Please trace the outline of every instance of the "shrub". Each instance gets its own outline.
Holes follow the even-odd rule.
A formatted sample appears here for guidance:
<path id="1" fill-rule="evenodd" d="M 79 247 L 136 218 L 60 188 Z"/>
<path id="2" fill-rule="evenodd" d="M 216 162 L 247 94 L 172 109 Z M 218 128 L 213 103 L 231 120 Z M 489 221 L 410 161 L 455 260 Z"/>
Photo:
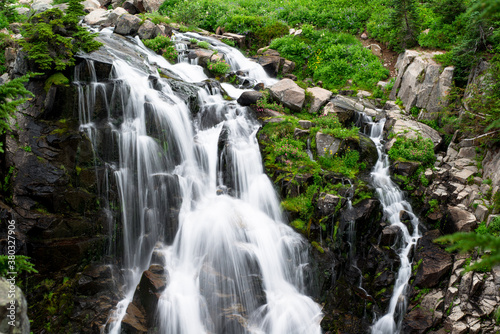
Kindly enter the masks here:
<path id="1" fill-rule="evenodd" d="M 178 56 L 178 52 L 175 47 L 176 46 L 168 46 L 164 51 L 162 56 L 166 59 L 171 62 L 175 62 L 177 60 Z"/>
<path id="2" fill-rule="evenodd" d="M 158 35 L 158 36 L 152 39 L 147 40 L 143 40 L 144 45 L 157 53 L 161 53 L 166 49 L 171 46 L 173 46 L 173 42 L 171 42 L 170 38 L 166 36 L 160 35 Z"/>
<path id="3" fill-rule="evenodd" d="M 204 41 L 198 41 L 197 43 L 197 47 L 198 46 L 201 48 L 207 49 L 211 49 L 210 44 L 208 42 Z"/>
<path id="4" fill-rule="evenodd" d="M 434 147 L 433 142 L 428 138 L 423 139 L 420 135 L 416 138 L 408 138 L 403 136 L 399 136 L 396 141 L 388 152 L 389 156 L 392 160 L 402 160 L 422 162 L 424 164 L 431 164 L 435 162 Z"/>
<path id="5" fill-rule="evenodd" d="M 224 59 L 220 59 L 222 60 L 217 60 L 214 62 L 209 61 L 207 64 L 207 67 L 209 71 L 216 75 L 223 75 L 229 72 L 230 70 L 230 64 L 226 63 Z"/>
<path id="6" fill-rule="evenodd" d="M 5 255 L 0 255 L 0 277 L 7 277 L 7 272 L 16 272 L 18 276 L 24 272 L 27 273 L 38 273 L 33 264 L 29 261 L 30 257 L 22 255 L 15 255 L 15 269 L 11 269 L 9 263 L 9 256 Z"/>

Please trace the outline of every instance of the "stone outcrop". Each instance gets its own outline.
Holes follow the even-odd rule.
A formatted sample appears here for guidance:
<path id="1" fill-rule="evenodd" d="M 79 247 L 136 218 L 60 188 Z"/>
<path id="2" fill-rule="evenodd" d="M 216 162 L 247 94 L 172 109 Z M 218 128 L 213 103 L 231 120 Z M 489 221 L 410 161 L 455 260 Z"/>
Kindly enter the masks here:
<path id="1" fill-rule="evenodd" d="M 119 17 L 117 21 L 116 26 L 114 30 L 114 33 L 122 35 L 132 35 L 137 33 L 139 29 L 141 24 L 141 20 L 139 17 L 129 14 L 124 14 Z"/>
<path id="2" fill-rule="evenodd" d="M 6 334 L 30 334 L 30 323 L 27 315 L 28 305 L 23 293 L 19 287 L 15 285 L 16 281 L 10 281 L 3 277 L 0 277 L 0 332 Z"/>
<path id="3" fill-rule="evenodd" d="M 278 51 L 271 49 L 263 48 L 258 50 L 258 55 L 253 58 L 264 68 L 264 69 L 268 75 L 275 77 L 280 73 L 284 75 L 289 74 L 295 69 L 295 63 L 284 58 L 280 56 Z"/>
<path id="4" fill-rule="evenodd" d="M 85 17 L 83 21 L 89 25 L 108 25 L 112 23 L 110 19 L 110 12 L 104 9 L 96 9 L 91 12 L 87 15 Z"/>
<path id="5" fill-rule="evenodd" d="M 311 88 L 307 88 L 307 92 L 312 95 L 312 101 L 310 101 L 311 105 L 309 111 L 311 113 L 317 113 L 322 106 L 323 106 L 329 101 L 333 94 L 331 91 L 318 87 L 315 87 Z"/>
<path id="6" fill-rule="evenodd" d="M 432 113 L 438 112 L 446 103 L 445 99 L 451 87 L 454 68 L 450 67 L 444 68 L 433 60 L 433 56 L 441 52 L 420 52 L 412 50 L 407 50 L 399 56 L 396 66 L 398 73 L 396 80 L 390 95 L 390 99 L 395 100 L 397 97 L 401 99 L 407 111 L 408 111 L 414 106 L 425 110 L 427 112 L 421 116 L 424 118 L 432 117 Z"/>
<path id="7" fill-rule="evenodd" d="M 301 111 L 305 102 L 305 93 L 304 89 L 300 88 L 293 80 L 289 79 L 283 79 L 277 83 L 273 85 L 269 88 L 272 98 L 276 100 L 285 106 L 293 111 Z"/>
<path id="8" fill-rule="evenodd" d="M 240 96 L 237 101 L 240 105 L 245 106 L 249 106 L 253 104 L 256 104 L 258 100 L 262 98 L 263 94 L 261 92 L 255 91 L 244 91 Z"/>
<path id="9" fill-rule="evenodd" d="M 155 38 L 158 35 L 159 31 L 154 23 L 149 20 L 146 20 L 140 27 L 138 30 L 138 34 L 141 39 L 144 40 Z"/>

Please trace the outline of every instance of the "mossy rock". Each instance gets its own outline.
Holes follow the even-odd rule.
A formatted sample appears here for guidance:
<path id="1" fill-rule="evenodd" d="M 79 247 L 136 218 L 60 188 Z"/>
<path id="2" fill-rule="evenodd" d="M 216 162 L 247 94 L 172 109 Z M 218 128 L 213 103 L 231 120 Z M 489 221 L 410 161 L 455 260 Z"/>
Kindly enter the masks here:
<path id="1" fill-rule="evenodd" d="M 49 77 L 45 82 L 44 87 L 44 88 L 47 93 L 50 89 L 52 85 L 63 86 L 69 86 L 70 80 L 60 72 L 57 72 Z"/>

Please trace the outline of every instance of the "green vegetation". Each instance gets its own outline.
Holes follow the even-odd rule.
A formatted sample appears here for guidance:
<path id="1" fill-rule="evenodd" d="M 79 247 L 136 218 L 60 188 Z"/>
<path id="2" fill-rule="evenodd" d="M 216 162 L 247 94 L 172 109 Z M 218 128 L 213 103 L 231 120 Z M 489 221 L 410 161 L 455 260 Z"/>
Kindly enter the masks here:
<path id="1" fill-rule="evenodd" d="M 178 53 L 173 43 L 168 36 L 159 35 L 152 39 L 147 40 L 143 40 L 144 45 L 157 53 L 162 55 L 166 59 L 171 62 L 177 61 Z"/>
<path id="2" fill-rule="evenodd" d="M 28 81 L 31 75 L 27 75 L 8 82 L 0 86 L 0 136 L 10 129 L 10 119 L 15 117 L 16 108 L 27 101 L 33 94 L 24 87 L 24 83 Z M 3 141 L 0 145 L 0 153 L 3 153 Z"/>
<path id="3" fill-rule="evenodd" d="M 7 277 L 7 272 L 15 272 L 18 274 L 15 276 L 19 276 L 23 273 L 39 273 L 34 267 L 34 263 L 33 265 L 29 260 L 31 259 L 27 256 L 21 255 L 15 255 L 14 257 L 15 265 L 15 269 L 10 269 L 9 262 L 9 255 L 0 255 L 0 277 Z"/>
<path id="4" fill-rule="evenodd" d="M 403 136 L 399 136 L 396 141 L 388 152 L 389 156 L 392 160 L 413 161 L 421 162 L 426 165 L 434 164 L 435 159 L 433 142 L 430 139 L 426 138 L 425 139 L 420 136 L 416 138 L 408 138 Z"/>
<path id="5" fill-rule="evenodd" d="M 204 41 L 198 41 L 197 44 L 198 47 L 206 49 L 211 49 L 210 44 L 208 42 Z"/>
<path id="6" fill-rule="evenodd" d="M 227 74 L 230 70 L 230 64 L 226 63 L 224 59 L 219 59 L 221 60 L 210 61 L 207 63 L 207 67 L 210 72 L 217 76 Z"/>
<path id="7" fill-rule="evenodd" d="M 324 88 L 333 89 L 345 86 L 348 80 L 352 78 L 353 84 L 363 88 L 372 88 L 379 81 L 387 78 L 389 72 L 383 66 L 377 57 L 361 44 L 354 36 L 344 33 L 334 33 L 327 30 L 316 30 L 312 25 L 303 25 L 301 36 L 290 35 L 273 40 L 270 47 L 278 51 L 282 56 L 295 62 L 299 70 L 295 72 L 301 78 L 312 77 L 317 81 L 323 81 Z"/>
<path id="8" fill-rule="evenodd" d="M 31 17 L 28 23 L 24 24 L 23 31 L 24 40 L 20 40 L 20 44 L 27 53 L 29 58 L 35 61 L 39 69 L 44 70 L 52 70 L 61 71 L 75 64 L 74 55 L 81 50 L 88 52 L 98 49 L 102 44 L 93 39 L 98 34 L 91 34 L 84 28 L 78 25 L 79 16 L 84 15 L 83 6 L 79 0 L 70 0 L 67 15 L 57 8 L 51 9 Z"/>

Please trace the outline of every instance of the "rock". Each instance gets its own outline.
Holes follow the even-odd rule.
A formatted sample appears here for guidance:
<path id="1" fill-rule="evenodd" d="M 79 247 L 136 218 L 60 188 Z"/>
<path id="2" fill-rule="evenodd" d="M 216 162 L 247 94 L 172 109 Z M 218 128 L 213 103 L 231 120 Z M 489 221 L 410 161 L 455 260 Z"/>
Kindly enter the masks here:
<path id="1" fill-rule="evenodd" d="M 92 11 L 93 11 L 100 8 L 101 6 L 101 4 L 96 0 L 86 0 L 82 2 L 83 7 L 84 5 L 85 10 Z"/>
<path id="2" fill-rule="evenodd" d="M 84 17 L 84 22 L 88 24 L 89 25 L 100 25 L 111 24 L 111 21 L 109 17 L 111 13 L 104 9 L 96 9 L 91 12 Z"/>
<path id="3" fill-rule="evenodd" d="M 216 33 L 215 31 L 216 35 L 224 35 L 222 34 L 226 31 L 225 30 L 224 28 L 219 26 L 218 28 L 217 26 Z"/>
<path id="4" fill-rule="evenodd" d="M 231 40 L 235 41 L 237 43 L 238 47 L 243 48 L 245 45 L 245 36 L 232 33 L 223 33 L 224 34 L 222 36 L 226 37 Z"/>
<path id="5" fill-rule="evenodd" d="M 134 303 L 130 303 L 127 308 L 126 313 L 122 321 L 121 327 L 122 333 L 139 334 L 147 334 L 148 332 L 146 320 L 146 316 Z"/>
<path id="6" fill-rule="evenodd" d="M 244 91 L 240 96 L 237 101 L 240 105 L 245 106 L 249 106 L 253 104 L 256 104 L 257 101 L 263 97 L 263 93 L 256 91 Z"/>
<path id="7" fill-rule="evenodd" d="M 379 245 L 382 246 L 386 246 L 390 247 L 393 246 L 399 236 L 400 230 L 397 226 L 391 225 L 392 226 L 387 226 L 382 230 L 379 241 Z"/>
<path id="8" fill-rule="evenodd" d="M 396 161 L 391 167 L 391 168 L 394 172 L 394 173 L 405 176 L 410 176 L 414 174 L 416 170 L 420 167 L 421 163 L 417 162 L 405 161 Z"/>
<path id="9" fill-rule="evenodd" d="M 157 35 L 158 30 L 156 29 L 156 25 L 152 22 L 148 20 L 146 20 L 140 27 L 138 31 L 138 34 L 141 39 L 144 40 L 155 38 Z"/>
<path id="10" fill-rule="evenodd" d="M 332 136 L 319 132 L 318 131 L 316 135 L 316 139 L 317 155 L 320 156 L 334 156 L 338 151 L 342 142 L 341 140 Z"/>
<path id="11" fill-rule="evenodd" d="M 310 121 L 306 120 L 299 120 L 299 126 L 300 126 L 305 129 L 310 129 L 313 125 L 314 124 Z"/>
<path id="12" fill-rule="evenodd" d="M 142 4 L 144 8 L 145 11 L 150 12 L 158 11 L 158 10 L 160 6 L 164 1 L 162 0 L 142 0 Z"/>
<path id="13" fill-rule="evenodd" d="M 416 308 L 407 313 L 403 321 L 403 329 L 404 333 L 411 334 L 421 334 L 426 333 L 429 328 L 431 328 L 433 323 L 432 314 L 429 310 L 421 308 Z"/>
<path id="14" fill-rule="evenodd" d="M 121 6 L 130 14 L 134 15 L 135 14 L 143 13 L 145 11 L 142 5 L 142 1 L 140 2 L 137 0 L 126 0 Z"/>
<path id="15" fill-rule="evenodd" d="M 311 106 L 309 110 L 310 113 L 317 113 L 322 106 L 323 106 L 329 101 L 333 94 L 331 91 L 318 87 L 314 87 L 312 88 L 307 88 L 307 92 L 311 94 L 312 96 Z"/>
<path id="16" fill-rule="evenodd" d="M 389 130 L 389 134 L 393 134 L 399 136 L 403 136 L 409 138 L 416 139 L 419 135 L 423 138 L 428 138 L 432 140 L 435 149 L 442 143 L 442 139 L 440 133 L 429 126 L 420 122 L 409 119 L 404 118 L 399 111 L 395 110 L 390 110 L 386 112 L 388 120 L 385 125 L 385 129 Z M 391 144 L 385 146 L 388 149 L 393 146 Z"/>
<path id="17" fill-rule="evenodd" d="M 292 74 L 286 74 L 285 76 L 284 74 L 284 78 L 286 78 L 290 79 L 294 81 L 298 81 L 296 80 L 298 79 L 296 75 Z"/>
<path id="18" fill-rule="evenodd" d="M 26 7 L 17 7 L 13 9 L 18 13 L 18 14 L 22 16 L 27 15 L 30 11 L 30 9 Z"/>
<path id="19" fill-rule="evenodd" d="M 382 56 L 382 51 L 381 47 L 377 44 L 372 44 L 367 47 L 369 49 L 370 49 L 375 56 L 380 57 Z"/>
<path id="20" fill-rule="evenodd" d="M 360 38 L 364 40 L 368 39 L 368 34 L 367 36 L 366 32 L 363 32 L 360 37 Z"/>
<path id="21" fill-rule="evenodd" d="M 113 2 L 110 0 L 98 0 L 99 3 L 102 8 L 106 8 Z"/>
<path id="22" fill-rule="evenodd" d="M 412 50 L 407 50 L 399 56 L 396 66 L 398 73 L 397 77 L 389 98 L 395 100 L 397 97 L 401 99 L 408 112 L 413 106 L 424 109 L 428 112 L 432 113 L 440 111 L 447 103 L 445 98 L 451 87 L 453 75 L 453 67 L 443 68 L 433 60 L 433 56 L 442 52 L 419 52 Z"/>
<path id="23" fill-rule="evenodd" d="M 305 93 L 304 89 L 300 88 L 293 80 L 287 79 L 283 79 L 277 83 L 273 85 L 269 88 L 272 97 L 276 100 L 284 105 L 294 111 L 301 111 L 305 101 Z"/>
<path id="24" fill-rule="evenodd" d="M 465 158 L 470 160 L 474 160 L 476 157 L 476 149 L 473 147 L 462 147 L 464 148 L 460 148 L 460 150 L 458 153 L 458 157 L 461 158 Z"/>
<path id="25" fill-rule="evenodd" d="M 257 57 L 257 61 L 264 69 L 269 76 L 275 77 L 278 73 L 284 62 L 284 58 L 282 58 L 278 56 L 272 56 L 265 55 Z"/>
<path id="26" fill-rule="evenodd" d="M 494 150 L 488 150 L 482 162 L 483 168 L 483 179 L 489 179 L 492 181 L 490 186 L 493 190 L 493 194 L 496 193 L 495 188 L 500 186 L 500 152 L 499 148 Z"/>
<path id="27" fill-rule="evenodd" d="M 299 29 L 295 31 L 294 34 L 296 36 L 302 35 L 302 29 Z"/>
<path id="28" fill-rule="evenodd" d="M 27 314 L 28 307 L 26 299 L 20 288 L 15 285 L 15 283 L 11 284 L 12 281 L 8 281 L 8 278 L 0 277 L 0 332 L 7 334 L 30 334 L 30 323 Z M 14 327 L 8 323 L 13 321 Z M 13 298 L 8 297 L 14 294 Z"/>
<path id="29" fill-rule="evenodd" d="M 53 2 L 50 0 L 36 0 L 32 3 L 31 7 L 31 11 L 35 12 L 34 13 L 34 14 L 38 14 L 50 9 L 53 8 L 51 4 Z"/>
<path id="30" fill-rule="evenodd" d="M 116 26 L 114 30 L 115 33 L 122 35 L 132 35 L 137 33 L 140 27 L 141 22 L 140 18 L 130 14 L 124 14 L 118 18 Z"/>
<path id="31" fill-rule="evenodd" d="M 487 216 L 489 211 L 487 207 L 482 204 L 479 204 L 476 209 L 474 213 L 475 216 L 477 220 L 481 222 L 484 221 Z"/>
<path id="32" fill-rule="evenodd" d="M 171 37 L 173 33 L 173 28 L 163 23 L 161 23 L 156 25 L 156 33 L 157 37 L 159 35 L 170 37 Z"/>
<path id="33" fill-rule="evenodd" d="M 452 267 L 453 263 L 451 255 L 432 242 L 433 240 L 440 236 L 440 232 L 437 230 L 427 232 L 419 241 L 417 248 L 422 250 L 417 253 L 417 261 L 422 261 L 418 269 L 415 280 L 415 284 L 420 287 L 425 288 L 433 287 L 439 284 L 441 279 L 449 272 Z"/>
<path id="34" fill-rule="evenodd" d="M 297 79 L 295 75 L 291 74 L 294 71 L 296 64 L 292 61 L 285 59 L 283 64 L 282 67 L 281 73 L 284 75 L 291 75 L 295 77 L 294 81 L 298 80 Z"/>
<path id="35" fill-rule="evenodd" d="M 109 13 L 109 17 L 108 18 L 110 22 L 112 25 L 116 25 L 118 18 L 125 14 L 129 14 L 128 13 L 125 9 L 121 7 L 118 7 Z"/>
<path id="36" fill-rule="evenodd" d="M 475 216 L 471 213 L 462 209 L 458 208 L 459 207 L 448 206 L 447 212 L 448 216 L 447 223 L 447 228 L 451 233 L 458 232 L 470 232 L 475 229 L 477 225 Z"/>
<path id="37" fill-rule="evenodd" d="M 354 116 L 354 112 L 351 110 L 349 110 L 341 108 L 337 108 L 333 103 L 334 102 L 328 102 L 326 106 L 324 107 L 322 115 L 325 116 L 331 113 L 335 114 L 339 120 L 340 122 L 344 124 L 349 122 Z"/>
<path id="38" fill-rule="evenodd" d="M 471 170 L 468 169 L 458 170 L 455 169 L 450 172 L 453 179 L 458 182 L 463 184 L 467 184 L 467 182 L 468 178 L 475 174 L 475 172 Z"/>
<path id="39" fill-rule="evenodd" d="M 299 138 L 304 136 L 308 136 L 310 133 L 310 131 L 309 130 L 305 130 L 297 128 L 294 129 L 294 135 L 293 133 L 294 138 Z"/>
<path id="40" fill-rule="evenodd" d="M 335 210 L 337 206 L 343 199 L 337 196 L 335 196 L 331 194 L 326 194 L 322 193 L 318 199 L 317 206 L 317 208 L 322 216 L 328 216 L 335 213 Z"/>

